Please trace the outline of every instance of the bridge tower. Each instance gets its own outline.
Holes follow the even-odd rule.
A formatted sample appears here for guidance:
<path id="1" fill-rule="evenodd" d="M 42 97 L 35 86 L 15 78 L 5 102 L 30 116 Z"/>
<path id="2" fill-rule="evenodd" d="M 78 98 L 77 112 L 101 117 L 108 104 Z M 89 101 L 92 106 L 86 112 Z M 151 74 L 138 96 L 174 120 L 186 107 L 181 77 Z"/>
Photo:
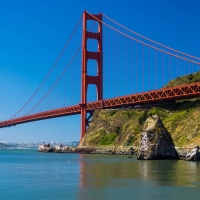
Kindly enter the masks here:
<path id="1" fill-rule="evenodd" d="M 102 59 L 103 56 L 102 51 L 102 14 L 96 15 L 91 15 L 84 11 L 83 16 L 83 20 L 82 41 L 82 71 L 81 100 L 81 141 L 84 136 L 88 126 L 89 120 L 87 117 L 87 111 L 86 107 L 87 99 L 87 94 L 88 84 L 92 84 L 96 85 L 97 96 L 97 100 L 102 100 L 103 98 L 103 73 L 102 68 L 103 70 L 102 64 L 103 66 Z M 87 74 L 87 64 L 89 59 L 94 60 L 96 60 L 97 64 L 97 75 L 95 76 L 91 76 Z M 89 39 L 93 39 L 97 40 L 98 44 L 98 51 L 96 52 L 91 52 L 87 50 L 87 40 Z M 98 32 L 91 32 L 87 30 L 87 21 L 90 20 L 95 21 L 98 25 Z"/>

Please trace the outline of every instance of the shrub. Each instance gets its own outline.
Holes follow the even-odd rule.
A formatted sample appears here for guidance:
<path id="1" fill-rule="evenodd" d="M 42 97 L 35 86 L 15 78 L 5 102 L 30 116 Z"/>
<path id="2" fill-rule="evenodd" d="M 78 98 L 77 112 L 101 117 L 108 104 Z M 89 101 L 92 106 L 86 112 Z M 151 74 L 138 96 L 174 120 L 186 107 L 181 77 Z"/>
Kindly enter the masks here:
<path id="1" fill-rule="evenodd" d="M 143 113 L 139 116 L 138 121 L 139 119 L 139 124 L 142 125 L 146 120 L 148 116 L 147 113 L 147 111 L 146 111 L 142 112 Z"/>
<path id="2" fill-rule="evenodd" d="M 167 113 L 164 111 L 162 111 L 162 109 L 158 107 L 156 108 L 155 108 L 149 111 L 148 114 L 150 116 L 155 115 L 153 114 L 158 114 L 161 118 L 162 119 L 166 118 L 167 117 Z"/>
<path id="3" fill-rule="evenodd" d="M 117 110 L 111 110 L 111 111 L 109 115 L 110 116 L 112 116 L 116 114 Z"/>
<path id="4" fill-rule="evenodd" d="M 100 141 L 100 145 L 109 145 L 113 143 L 117 136 L 117 134 L 116 133 L 112 133 L 112 134 L 101 135 L 100 137 L 101 137 Z"/>
<path id="5" fill-rule="evenodd" d="M 189 74 L 187 77 L 187 79 L 191 81 L 194 77 L 194 75 L 193 74 Z"/>
<path id="6" fill-rule="evenodd" d="M 116 127 L 116 131 L 115 131 L 117 135 L 119 135 L 121 131 L 121 127 Z"/>
<path id="7" fill-rule="evenodd" d="M 136 139 L 136 137 L 132 136 L 130 136 L 127 141 L 127 146 L 132 145 Z"/>
<path id="8" fill-rule="evenodd" d="M 117 134 L 115 133 L 107 133 L 105 129 L 100 129 L 99 131 L 94 133 L 96 136 L 91 140 L 92 144 L 97 145 L 109 145 L 113 143 L 117 136 Z"/>
<path id="9" fill-rule="evenodd" d="M 135 115 L 135 111 L 124 111 L 124 114 L 127 115 L 127 116 L 129 119 L 133 116 Z"/>

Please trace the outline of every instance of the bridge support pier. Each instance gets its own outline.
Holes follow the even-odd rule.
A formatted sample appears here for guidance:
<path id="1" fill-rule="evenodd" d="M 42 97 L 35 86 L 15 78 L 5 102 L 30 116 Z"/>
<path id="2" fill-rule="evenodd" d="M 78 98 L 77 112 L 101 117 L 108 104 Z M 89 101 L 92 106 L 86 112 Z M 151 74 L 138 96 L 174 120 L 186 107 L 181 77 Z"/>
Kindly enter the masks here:
<path id="1" fill-rule="evenodd" d="M 83 16 L 83 20 L 82 41 L 82 71 L 81 100 L 81 105 L 80 103 L 81 109 L 81 135 L 80 142 L 81 142 L 86 132 L 88 124 L 87 113 L 87 105 L 86 107 L 87 101 L 87 89 L 89 84 L 93 84 L 96 85 L 97 91 L 97 100 L 102 100 L 103 98 L 103 77 L 102 56 L 103 58 L 102 49 L 102 14 L 96 15 L 91 15 L 84 11 Z M 96 76 L 91 76 L 87 74 L 87 64 L 89 59 L 98 61 L 97 62 L 97 67 L 98 71 Z M 93 39 L 97 40 L 98 44 L 98 51 L 96 52 L 91 52 L 87 50 L 87 40 L 89 39 Z M 87 21 L 90 20 L 94 21 L 99 24 L 98 25 L 98 32 L 91 32 L 87 30 Z"/>

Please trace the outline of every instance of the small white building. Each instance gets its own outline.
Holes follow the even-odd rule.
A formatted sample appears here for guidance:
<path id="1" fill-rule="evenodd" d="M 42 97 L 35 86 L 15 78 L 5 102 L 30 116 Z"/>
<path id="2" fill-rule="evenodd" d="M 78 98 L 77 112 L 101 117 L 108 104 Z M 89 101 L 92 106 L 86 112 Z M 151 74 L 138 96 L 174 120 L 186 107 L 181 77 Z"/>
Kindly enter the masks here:
<path id="1" fill-rule="evenodd" d="M 50 148 L 50 144 L 40 144 L 38 148 L 41 149 Z"/>

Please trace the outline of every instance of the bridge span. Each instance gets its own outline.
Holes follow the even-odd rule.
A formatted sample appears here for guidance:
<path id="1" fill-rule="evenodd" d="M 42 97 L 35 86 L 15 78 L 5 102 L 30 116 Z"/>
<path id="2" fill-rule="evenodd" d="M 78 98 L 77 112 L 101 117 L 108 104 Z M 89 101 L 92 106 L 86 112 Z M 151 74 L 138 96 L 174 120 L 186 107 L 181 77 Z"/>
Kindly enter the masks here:
<path id="1" fill-rule="evenodd" d="M 180 51 L 162 44 L 133 31 L 117 22 L 102 13 L 95 15 L 85 11 L 76 25 L 64 47 L 53 65 L 42 82 L 27 102 L 12 116 L 8 119 L 0 122 L 0 128 L 13 126 L 24 123 L 53 118 L 81 114 L 81 141 L 84 136 L 87 129 L 92 112 L 97 109 L 104 109 L 117 108 L 129 106 L 138 106 L 155 104 L 200 97 L 200 58 Z M 178 79 L 179 83 L 178 86 L 162 87 L 174 79 Z M 95 90 L 95 99 L 91 94 L 91 85 Z M 179 77 L 186 77 L 185 79 Z"/>
<path id="2" fill-rule="evenodd" d="M 97 109 L 110 108 L 117 108 L 130 106 L 154 104 L 168 102 L 171 100 L 177 100 L 188 99 L 198 97 L 200 97 L 200 82 L 195 82 L 197 83 L 188 84 L 157 90 L 130 95 L 104 100 L 88 103 L 86 105 L 86 111 L 88 112 L 93 111 Z M 81 105 L 74 105 L 76 106 L 72 106 L 48 111 L 25 116 L 0 122 L 0 128 L 18 125 L 19 124 L 35 121 L 66 116 L 78 114 L 81 114 Z"/>

